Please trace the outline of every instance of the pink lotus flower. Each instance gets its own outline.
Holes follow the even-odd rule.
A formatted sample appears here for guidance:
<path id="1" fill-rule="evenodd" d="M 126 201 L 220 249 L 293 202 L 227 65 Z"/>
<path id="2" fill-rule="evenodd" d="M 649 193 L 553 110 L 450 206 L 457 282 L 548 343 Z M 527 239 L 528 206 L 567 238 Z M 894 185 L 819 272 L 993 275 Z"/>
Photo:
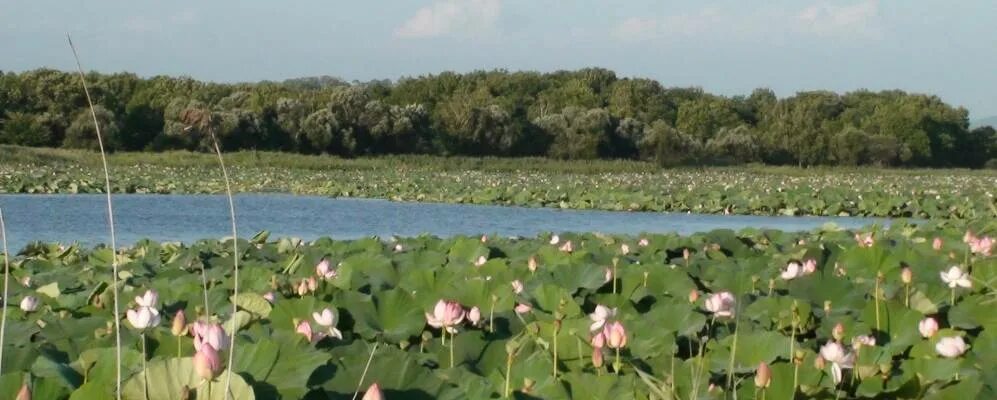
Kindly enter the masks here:
<path id="1" fill-rule="evenodd" d="M 220 357 L 216 349 L 209 345 L 204 345 L 197 350 L 193 358 L 193 364 L 196 374 L 202 378 L 209 381 L 217 377 L 223 368 Z"/>
<path id="2" fill-rule="evenodd" d="M 535 257 L 536 256 L 530 256 L 529 260 L 527 265 L 530 272 L 535 272 L 538 268 L 538 263 Z"/>
<path id="3" fill-rule="evenodd" d="M 454 301 L 439 300 L 435 306 L 432 314 L 425 313 L 426 320 L 429 325 L 435 328 L 441 328 L 452 334 L 457 332 L 456 326 L 462 322 L 465 317 L 465 312 L 461 305 Z"/>
<path id="4" fill-rule="evenodd" d="M 780 273 L 780 277 L 785 280 L 790 280 L 798 278 L 806 275 L 807 273 L 802 265 L 795 261 L 790 261 L 787 265 L 785 270 Z"/>
<path id="5" fill-rule="evenodd" d="M 130 309 L 126 311 L 126 315 L 127 319 L 132 326 L 137 329 L 142 330 L 159 325 L 161 319 L 157 310 L 153 308 L 142 306 L 144 307 L 138 307 L 138 310 Z"/>
<path id="6" fill-rule="evenodd" d="M 689 292 L 688 299 L 689 303 L 694 303 L 698 300 L 699 296 L 699 292 L 695 289 L 691 289 L 690 294 Z"/>
<path id="7" fill-rule="evenodd" d="M 369 387 L 362 398 L 362 400 L 384 400 L 385 398 L 378 384 L 375 382 Z"/>
<path id="8" fill-rule="evenodd" d="M 307 287 L 309 292 L 315 292 L 317 289 L 317 282 L 316 278 L 313 276 L 307 279 Z"/>
<path id="9" fill-rule="evenodd" d="M 595 368 L 601 368 L 604 364 L 604 357 L 601 348 L 593 348 L 592 359 L 592 363 Z"/>
<path id="10" fill-rule="evenodd" d="M 479 326 L 482 321 L 482 316 L 479 307 L 475 306 L 469 310 L 467 314 L 467 318 L 470 324 L 475 327 Z"/>
<path id="11" fill-rule="evenodd" d="M 328 336 L 337 338 L 338 339 L 342 339 L 342 334 L 336 327 L 337 321 L 337 317 L 335 313 L 332 309 L 326 308 L 319 312 L 313 312 L 313 317 L 317 324 L 328 329 Z"/>
<path id="12" fill-rule="evenodd" d="M 706 310 L 712 313 L 717 317 L 732 317 L 734 314 L 735 310 L 734 310 L 736 302 L 735 297 L 729 292 L 724 292 L 716 293 L 707 298 L 705 305 Z"/>
<path id="13" fill-rule="evenodd" d="M 987 256 L 991 255 L 995 243 L 994 239 L 988 236 L 989 237 L 976 238 L 969 243 L 971 253 Z"/>
<path id="14" fill-rule="evenodd" d="M 929 317 L 920 321 L 918 325 L 918 329 L 923 338 L 929 338 L 936 334 L 939 329 L 938 322 L 933 318 Z"/>
<path id="15" fill-rule="evenodd" d="M 307 280 L 302 279 L 296 288 L 296 293 L 300 296 L 304 296 L 309 293 L 309 290 Z"/>
<path id="16" fill-rule="evenodd" d="M 158 299 L 158 295 L 156 291 L 150 289 L 145 292 L 142 296 L 136 296 L 135 301 L 139 307 L 156 308 L 156 304 Z"/>
<path id="17" fill-rule="evenodd" d="M 609 348 L 616 349 L 622 348 L 626 346 L 627 340 L 626 332 L 622 324 L 618 321 L 615 321 L 608 324 L 604 327 L 603 334 L 606 338 L 606 343 Z"/>
<path id="18" fill-rule="evenodd" d="M 630 250 L 630 249 L 629 245 L 625 244 L 621 244 L 621 254 L 625 255 L 629 254 Z"/>
<path id="19" fill-rule="evenodd" d="M 842 378 L 842 370 L 853 368 L 854 364 L 854 354 L 846 352 L 845 348 L 836 342 L 830 341 L 820 348 L 820 357 L 828 362 L 831 362 L 832 377 L 835 384 L 841 382 Z"/>
<path id="20" fill-rule="evenodd" d="M 15 400 L 32 400 L 32 394 L 28 385 L 27 382 L 21 384 L 22 385 L 16 396 Z"/>
<path id="21" fill-rule="evenodd" d="M 522 315 L 531 312 L 532 308 L 530 305 L 524 303 L 520 303 L 515 306 L 514 311 L 518 314 Z"/>
<path id="22" fill-rule="evenodd" d="M 771 381 L 771 377 L 772 373 L 768 365 L 764 362 L 761 362 L 756 370 L 756 374 L 754 380 L 756 387 L 761 388 L 766 388 L 770 385 Z"/>
<path id="23" fill-rule="evenodd" d="M 590 332 L 596 332 L 603 328 L 608 320 L 614 318 L 617 312 L 617 308 L 610 308 L 603 305 L 596 305 L 594 312 L 588 315 L 593 322 L 590 326 Z"/>
<path id="24" fill-rule="evenodd" d="M 852 338 L 852 344 L 853 348 L 857 350 L 864 346 L 872 347 L 876 345 L 876 339 L 870 335 L 859 335 Z"/>
<path id="25" fill-rule="evenodd" d="M 274 292 L 270 291 L 261 296 L 271 304 L 274 304 L 276 299 Z"/>
<path id="26" fill-rule="evenodd" d="M 332 279 L 336 277 L 338 273 L 335 269 L 331 267 L 330 262 L 326 259 L 323 258 L 316 266 L 316 275 L 325 279 Z"/>
<path id="27" fill-rule="evenodd" d="M 638 243 L 639 246 L 644 247 L 648 246 L 649 244 L 649 243 L 648 239 L 644 238 L 641 238 Z"/>
<path id="28" fill-rule="evenodd" d="M 524 289 L 524 285 L 523 284 L 520 280 L 515 280 L 511 282 L 511 285 L 515 294 L 520 294 L 522 293 Z"/>
<path id="29" fill-rule="evenodd" d="M 943 245 L 943 242 L 941 238 L 937 237 L 936 236 L 933 240 L 932 244 L 932 248 L 937 251 L 941 250 Z"/>
<path id="30" fill-rule="evenodd" d="M 185 315 L 184 310 L 180 309 L 175 315 L 172 322 L 171 327 L 171 333 L 175 336 L 182 336 L 186 335 L 187 329 L 186 319 Z"/>
<path id="31" fill-rule="evenodd" d="M 558 235 L 552 235 L 552 236 L 549 242 L 550 245 L 555 245 L 559 243 L 560 239 Z"/>
<path id="32" fill-rule="evenodd" d="M 940 339 L 936 344 L 936 351 L 942 356 L 946 358 L 955 358 L 961 356 L 969 348 L 961 336 L 955 336 L 953 337 L 945 337 Z"/>
<path id="33" fill-rule="evenodd" d="M 220 324 L 198 321 L 192 325 L 193 340 L 195 349 L 199 349 L 205 344 L 209 345 L 217 351 L 222 351 L 228 349 L 229 345 L 229 337 L 224 331 Z"/>
<path id="34" fill-rule="evenodd" d="M 816 270 L 817 265 L 815 260 L 813 259 L 808 259 L 804 261 L 802 268 L 803 275 L 808 275 L 814 273 Z"/>
<path id="35" fill-rule="evenodd" d="M 913 273 L 910 267 L 906 266 L 904 266 L 901 270 L 901 282 L 907 285 L 911 284 L 912 282 L 913 277 Z"/>

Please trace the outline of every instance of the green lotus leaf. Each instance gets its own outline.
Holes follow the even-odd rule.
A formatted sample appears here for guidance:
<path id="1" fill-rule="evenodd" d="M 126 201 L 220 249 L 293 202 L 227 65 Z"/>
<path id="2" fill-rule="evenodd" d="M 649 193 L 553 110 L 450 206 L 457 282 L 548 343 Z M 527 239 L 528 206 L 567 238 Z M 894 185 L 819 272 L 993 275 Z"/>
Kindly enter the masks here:
<path id="1" fill-rule="evenodd" d="M 253 314 L 258 318 L 267 318 L 272 310 L 270 302 L 265 299 L 260 295 L 256 293 L 251 293 L 245 292 L 243 293 L 239 293 L 238 297 L 230 298 L 230 301 L 234 302 L 237 306 Z"/>
<path id="2" fill-rule="evenodd" d="M 358 333 L 369 339 L 381 338 L 392 343 L 398 343 L 420 334 L 426 323 L 423 310 L 408 291 L 400 289 L 392 289 L 380 292 L 371 297 L 360 295 L 347 297 L 346 307 L 356 323 L 355 328 Z"/>
<path id="3" fill-rule="evenodd" d="M 134 375 L 123 383 L 122 390 L 122 398 L 129 400 L 172 400 L 184 398 L 186 391 L 196 392 L 196 398 L 210 400 L 225 400 L 225 383 L 229 375 L 224 372 L 212 381 L 208 382 L 199 377 L 194 370 L 192 357 L 160 360 L 153 360 L 148 362 L 146 370 Z M 237 374 L 231 374 L 231 398 L 251 400 L 255 399 L 253 389 Z M 146 379 L 148 386 L 146 397 Z"/>

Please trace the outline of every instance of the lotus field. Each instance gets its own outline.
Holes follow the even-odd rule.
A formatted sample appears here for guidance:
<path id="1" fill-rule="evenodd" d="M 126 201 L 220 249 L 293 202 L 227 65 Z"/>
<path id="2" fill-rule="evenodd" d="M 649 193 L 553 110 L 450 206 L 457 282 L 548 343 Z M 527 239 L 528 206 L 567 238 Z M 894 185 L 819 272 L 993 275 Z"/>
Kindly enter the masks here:
<path id="1" fill-rule="evenodd" d="M 496 398 L 673 399 L 902 398 L 967 399 L 997 397 L 997 342 L 995 226 L 941 221 L 851 232 L 829 226 L 807 233 L 750 230 L 681 235 L 606 236 L 595 234 L 545 234 L 535 238 L 466 237 L 299 241 L 294 239 L 269 240 L 265 231 L 239 243 L 240 293 L 234 297 L 232 240 L 207 240 L 191 244 L 142 242 L 117 253 L 120 283 L 123 399 L 224 399 L 227 385 L 234 399 L 479 399 Z M 0 382 L 0 398 L 13 398 L 29 387 L 35 399 L 105 399 L 114 397 L 116 367 L 110 249 L 35 243 L 11 258 Z"/>

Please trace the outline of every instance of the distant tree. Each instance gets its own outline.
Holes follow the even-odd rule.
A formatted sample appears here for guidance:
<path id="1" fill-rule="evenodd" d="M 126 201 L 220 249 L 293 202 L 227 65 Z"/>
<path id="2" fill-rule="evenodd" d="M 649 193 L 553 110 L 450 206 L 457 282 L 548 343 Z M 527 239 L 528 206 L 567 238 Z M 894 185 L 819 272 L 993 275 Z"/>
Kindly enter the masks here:
<path id="1" fill-rule="evenodd" d="M 830 143 L 831 161 L 838 165 L 854 166 L 867 161 L 867 149 L 869 142 L 869 136 L 861 130 L 852 126 L 848 126 L 839 132 L 832 138 Z"/>
<path id="2" fill-rule="evenodd" d="M 75 117 L 67 129 L 65 137 L 62 143 L 63 147 L 72 148 L 99 149 L 92 113 L 89 109 L 82 109 L 77 112 Z M 101 138 L 104 143 L 105 150 L 111 151 L 120 148 L 120 125 L 112 112 L 99 105 L 95 105 L 94 109 L 101 132 Z"/>
<path id="3" fill-rule="evenodd" d="M 706 151 L 711 159 L 720 164 L 740 164 L 760 161 L 760 147 L 757 139 L 749 127 L 742 124 L 735 128 L 721 128 L 719 133 L 713 138 L 708 141 L 706 145 Z"/>
<path id="4" fill-rule="evenodd" d="M 660 165 L 668 167 L 696 163 L 703 151 L 701 142 L 693 136 L 685 134 L 662 120 L 658 120 L 652 123 L 646 131 L 643 139 L 638 145 L 642 159 L 655 161 Z"/>
<path id="5" fill-rule="evenodd" d="M 52 145 L 52 134 L 48 126 L 43 123 L 39 117 L 28 113 L 20 112 L 8 112 L 4 117 L 0 126 L 0 143 L 35 147 Z"/>
<path id="6" fill-rule="evenodd" d="M 726 99 L 709 97 L 703 97 L 695 100 L 684 102 L 678 108 L 677 118 L 675 127 L 681 131 L 703 141 L 710 139 L 722 128 L 726 127 L 731 128 L 738 126 L 742 123 L 734 109 L 732 101 Z"/>
<path id="7" fill-rule="evenodd" d="M 535 121 L 536 125 L 553 138 L 548 153 L 550 157 L 565 159 L 593 159 L 600 156 L 600 150 L 605 151 L 608 144 L 610 131 L 612 127 L 611 119 L 607 110 L 601 108 L 585 110 L 578 107 L 566 107 L 561 113 L 539 118 Z"/>

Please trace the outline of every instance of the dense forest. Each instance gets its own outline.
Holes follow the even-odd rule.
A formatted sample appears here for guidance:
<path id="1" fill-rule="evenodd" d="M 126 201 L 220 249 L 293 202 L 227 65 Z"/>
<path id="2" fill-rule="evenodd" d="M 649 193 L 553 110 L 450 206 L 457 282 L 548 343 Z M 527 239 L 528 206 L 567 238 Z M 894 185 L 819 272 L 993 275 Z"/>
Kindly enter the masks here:
<path id="1" fill-rule="evenodd" d="M 991 127 L 968 128 L 968 110 L 947 105 L 935 96 L 897 91 L 836 93 L 827 91 L 811 91 L 780 99 L 769 89 L 758 89 L 745 96 L 725 97 L 706 93 L 700 88 L 669 88 L 654 80 L 621 78 L 605 68 L 547 73 L 500 71 L 438 74 L 397 80 L 351 83 L 328 77 L 295 79 L 282 82 L 224 84 L 161 76 L 145 79 L 132 74 L 89 74 L 88 78 L 110 149 L 159 151 L 172 149 L 209 150 L 209 133 L 216 133 L 225 150 L 252 149 L 355 156 L 395 153 L 420 153 L 445 155 L 546 156 L 565 159 L 632 158 L 654 160 L 664 165 L 762 163 L 800 165 L 997 166 L 997 132 Z M 96 144 L 90 114 L 76 74 L 41 68 L 21 73 L 0 73 L 0 143 L 34 146 L 94 148 Z"/>

